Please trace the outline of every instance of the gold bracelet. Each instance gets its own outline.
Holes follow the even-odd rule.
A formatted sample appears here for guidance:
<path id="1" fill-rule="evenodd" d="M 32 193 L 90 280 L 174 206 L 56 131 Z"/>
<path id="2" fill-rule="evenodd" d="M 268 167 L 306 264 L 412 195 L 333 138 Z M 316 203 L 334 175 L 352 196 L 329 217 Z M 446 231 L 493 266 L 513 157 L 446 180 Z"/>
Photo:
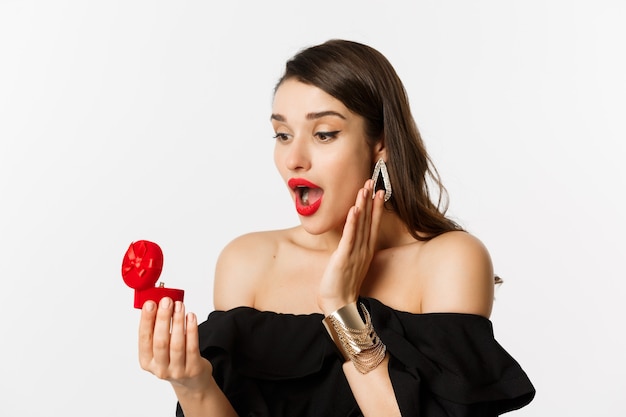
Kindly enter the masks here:
<path id="1" fill-rule="evenodd" d="M 365 374 L 376 368 L 384 359 L 386 352 L 386 347 L 377 335 L 372 326 L 370 314 L 362 303 L 359 303 L 365 319 L 364 323 L 358 311 L 356 301 L 342 307 L 323 319 L 323 323 L 331 338 L 341 352 L 345 361 L 351 361 L 357 370 L 363 374 Z"/>

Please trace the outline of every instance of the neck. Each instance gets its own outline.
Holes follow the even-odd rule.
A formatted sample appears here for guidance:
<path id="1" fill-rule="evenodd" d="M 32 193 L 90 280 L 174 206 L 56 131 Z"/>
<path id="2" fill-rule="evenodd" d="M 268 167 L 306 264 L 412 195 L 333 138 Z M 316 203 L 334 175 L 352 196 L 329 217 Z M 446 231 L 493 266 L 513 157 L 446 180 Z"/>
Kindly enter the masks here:
<path id="1" fill-rule="evenodd" d="M 395 212 L 386 210 L 382 215 L 376 251 L 404 245 L 415 242 L 415 239 L 411 236 L 406 227 L 406 226 L 396 214 Z"/>

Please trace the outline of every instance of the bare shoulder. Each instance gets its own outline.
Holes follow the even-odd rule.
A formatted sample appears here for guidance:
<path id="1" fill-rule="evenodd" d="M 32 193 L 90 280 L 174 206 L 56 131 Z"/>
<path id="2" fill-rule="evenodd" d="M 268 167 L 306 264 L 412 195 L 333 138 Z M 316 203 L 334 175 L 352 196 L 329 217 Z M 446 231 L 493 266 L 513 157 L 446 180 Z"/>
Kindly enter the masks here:
<path id="1" fill-rule="evenodd" d="M 421 270 L 425 278 L 423 282 L 421 309 L 423 313 L 436 312 L 453 312 L 475 314 L 489 317 L 492 311 L 494 288 L 494 276 L 492 263 L 490 255 L 484 244 L 476 237 L 467 232 L 455 231 L 442 234 L 423 245 L 420 257 Z"/>
<path id="2" fill-rule="evenodd" d="M 214 278 L 214 305 L 216 310 L 226 310 L 240 306 L 253 306 L 255 293 L 261 279 L 269 266 L 283 236 L 283 231 L 268 231 L 254 232 L 242 235 L 234 239 L 223 248 L 217 260 Z"/>

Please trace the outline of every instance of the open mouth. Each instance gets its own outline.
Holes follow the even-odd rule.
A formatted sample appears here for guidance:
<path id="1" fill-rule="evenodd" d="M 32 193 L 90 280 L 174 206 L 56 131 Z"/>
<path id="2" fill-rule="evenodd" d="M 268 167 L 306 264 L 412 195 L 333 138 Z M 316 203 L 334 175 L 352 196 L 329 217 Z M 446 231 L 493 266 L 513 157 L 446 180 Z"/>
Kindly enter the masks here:
<path id="1" fill-rule="evenodd" d="M 312 188 L 304 186 L 299 186 L 295 188 L 296 197 L 302 206 L 309 206 L 316 203 L 322 198 L 323 192 L 320 188 Z"/>
<path id="2" fill-rule="evenodd" d="M 297 212 L 301 215 L 306 216 L 314 214 L 318 209 L 320 207 L 323 195 L 323 189 L 312 183 L 303 179 L 293 178 L 288 181 L 288 186 L 292 189 L 295 195 L 295 203 Z"/>

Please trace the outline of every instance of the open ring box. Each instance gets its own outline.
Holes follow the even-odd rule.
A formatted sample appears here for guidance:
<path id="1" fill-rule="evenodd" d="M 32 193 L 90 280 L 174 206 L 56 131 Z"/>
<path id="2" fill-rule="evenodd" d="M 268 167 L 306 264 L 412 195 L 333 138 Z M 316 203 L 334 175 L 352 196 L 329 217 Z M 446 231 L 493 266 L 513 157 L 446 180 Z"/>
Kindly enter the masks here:
<path id="1" fill-rule="evenodd" d="M 174 301 L 183 301 L 184 295 L 184 290 L 169 288 L 165 288 L 162 282 L 159 286 L 155 286 L 162 270 L 163 264 L 163 254 L 161 248 L 156 243 L 145 240 L 140 240 L 135 242 L 131 243 L 123 259 L 122 266 L 122 276 L 124 281 L 127 285 L 135 290 L 134 303 L 134 308 L 141 309 L 146 301 L 150 300 L 154 301 L 158 304 L 161 299 L 165 297 L 169 297 Z"/>

